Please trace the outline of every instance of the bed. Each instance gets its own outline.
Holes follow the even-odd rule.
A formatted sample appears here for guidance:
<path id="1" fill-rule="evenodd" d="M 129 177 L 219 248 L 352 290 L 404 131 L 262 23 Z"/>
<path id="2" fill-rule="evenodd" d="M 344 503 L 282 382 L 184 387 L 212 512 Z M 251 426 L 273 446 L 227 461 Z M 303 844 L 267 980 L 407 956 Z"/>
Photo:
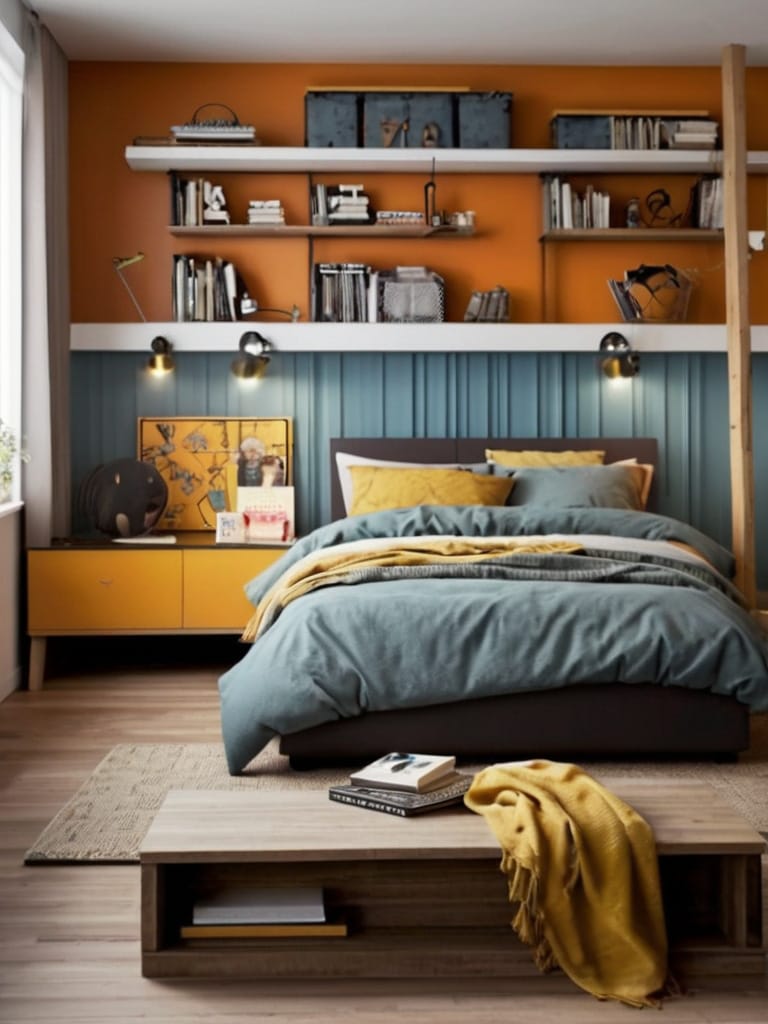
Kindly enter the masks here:
<path id="1" fill-rule="evenodd" d="M 643 438 L 477 439 L 331 439 L 332 521 L 311 532 L 246 588 L 255 610 L 245 655 L 219 679 L 223 739 L 230 773 L 239 774 L 275 735 L 295 768 L 366 761 L 393 749 L 455 754 L 460 760 L 485 761 L 522 758 L 732 757 L 749 745 L 749 712 L 768 709 L 768 652 L 765 639 L 732 584 L 733 555 L 691 526 L 656 513 L 657 441 Z"/>

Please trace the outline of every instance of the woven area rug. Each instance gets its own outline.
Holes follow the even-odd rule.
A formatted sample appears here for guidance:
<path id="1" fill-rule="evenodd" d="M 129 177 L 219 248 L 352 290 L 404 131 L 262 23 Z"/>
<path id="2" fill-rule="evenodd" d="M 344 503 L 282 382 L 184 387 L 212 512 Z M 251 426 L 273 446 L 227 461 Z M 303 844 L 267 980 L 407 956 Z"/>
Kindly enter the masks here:
<path id="1" fill-rule="evenodd" d="M 253 789 L 326 789 L 330 784 L 347 781 L 349 771 L 340 768 L 298 772 L 291 769 L 287 758 L 279 754 L 275 740 L 252 763 L 246 775 L 229 776 L 221 744 L 123 744 L 114 748 L 61 810 L 55 816 L 25 855 L 26 864 L 85 863 L 137 863 L 142 839 L 169 789 L 224 790 Z M 768 744 L 760 734 L 757 750 L 753 731 L 752 753 L 739 763 L 661 762 L 646 763 L 578 762 L 597 779 L 614 776 L 655 779 L 692 779 L 708 783 L 720 792 L 726 801 L 759 831 L 768 836 Z M 768 737 L 768 715 L 759 730 Z M 483 766 L 462 765 L 462 770 L 471 771 Z"/>

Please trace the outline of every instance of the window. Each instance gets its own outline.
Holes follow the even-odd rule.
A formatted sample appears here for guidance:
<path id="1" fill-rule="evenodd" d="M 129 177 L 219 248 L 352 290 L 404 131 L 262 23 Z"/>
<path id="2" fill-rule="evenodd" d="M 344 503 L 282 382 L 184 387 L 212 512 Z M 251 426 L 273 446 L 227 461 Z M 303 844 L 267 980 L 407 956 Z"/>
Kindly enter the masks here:
<path id="1" fill-rule="evenodd" d="M 0 417 L 20 438 L 21 429 L 22 302 L 22 122 L 24 53 L 0 22 Z M 18 498 L 19 474 L 15 472 L 16 493 L 12 496 Z"/>

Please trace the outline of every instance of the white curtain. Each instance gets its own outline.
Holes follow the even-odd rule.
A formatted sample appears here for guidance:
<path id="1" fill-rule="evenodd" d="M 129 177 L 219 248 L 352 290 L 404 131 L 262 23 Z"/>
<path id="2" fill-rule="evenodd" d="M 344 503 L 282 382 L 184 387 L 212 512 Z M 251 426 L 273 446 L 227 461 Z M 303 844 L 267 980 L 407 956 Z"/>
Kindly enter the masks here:
<path id="1" fill-rule="evenodd" d="M 67 536 L 71 521 L 69 355 L 68 130 L 68 73 L 66 57 L 51 35 L 31 13 L 27 24 L 23 168 L 23 320 L 22 387 L 23 432 L 32 459 L 24 468 L 24 488 L 26 539 L 29 546 L 48 544 L 53 536 Z"/>

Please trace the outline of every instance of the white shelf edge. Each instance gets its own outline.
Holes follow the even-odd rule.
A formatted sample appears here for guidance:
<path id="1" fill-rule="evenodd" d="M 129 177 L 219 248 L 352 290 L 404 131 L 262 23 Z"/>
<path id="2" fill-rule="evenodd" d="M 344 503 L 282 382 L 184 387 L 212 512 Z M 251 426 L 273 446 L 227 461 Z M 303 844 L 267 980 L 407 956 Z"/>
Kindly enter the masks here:
<path id="1" fill-rule="evenodd" d="M 279 352 L 596 352 L 601 337 L 610 331 L 621 332 L 639 352 L 725 352 L 727 347 L 726 325 L 722 324 L 529 324 L 523 323 L 501 324 L 445 323 L 440 324 L 290 323 L 248 321 L 244 322 L 187 323 L 172 322 L 103 324 L 74 322 L 70 329 L 70 350 L 87 352 L 149 352 L 152 338 L 160 334 L 168 339 L 176 352 L 236 352 L 243 331 L 256 329 L 270 340 Z M 768 325 L 758 325 L 751 328 L 752 352 L 768 352 Z"/>
<path id="2" fill-rule="evenodd" d="M 125 160 L 134 171 L 217 171 L 291 173 L 366 171 L 373 173 L 431 173 L 434 159 L 436 173 L 619 173 L 647 172 L 688 173 L 720 172 L 722 168 L 722 151 L 667 150 L 471 149 L 389 149 L 238 146 L 190 146 L 184 145 L 142 146 L 130 145 L 125 148 Z M 747 171 L 754 173 L 768 172 L 768 150 L 747 153 Z"/>

